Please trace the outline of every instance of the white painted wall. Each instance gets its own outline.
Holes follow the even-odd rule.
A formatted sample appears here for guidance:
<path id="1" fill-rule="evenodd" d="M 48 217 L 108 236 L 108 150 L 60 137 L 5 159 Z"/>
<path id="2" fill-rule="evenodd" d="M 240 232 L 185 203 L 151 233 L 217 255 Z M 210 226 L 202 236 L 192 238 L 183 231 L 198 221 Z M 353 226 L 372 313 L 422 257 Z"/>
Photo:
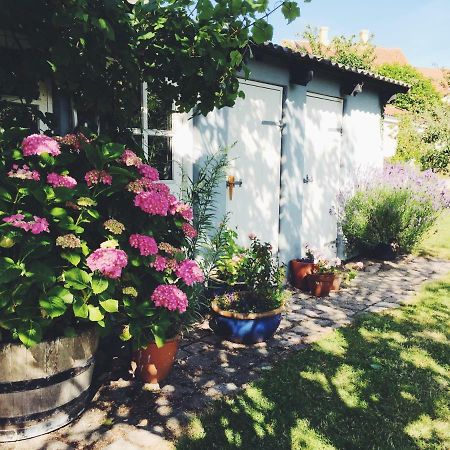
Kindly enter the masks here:
<path id="1" fill-rule="evenodd" d="M 385 115 L 383 122 L 383 133 L 382 137 L 383 141 L 383 154 L 384 158 L 389 158 L 395 155 L 397 148 L 398 140 L 397 140 L 399 128 L 399 121 L 396 117 Z"/>

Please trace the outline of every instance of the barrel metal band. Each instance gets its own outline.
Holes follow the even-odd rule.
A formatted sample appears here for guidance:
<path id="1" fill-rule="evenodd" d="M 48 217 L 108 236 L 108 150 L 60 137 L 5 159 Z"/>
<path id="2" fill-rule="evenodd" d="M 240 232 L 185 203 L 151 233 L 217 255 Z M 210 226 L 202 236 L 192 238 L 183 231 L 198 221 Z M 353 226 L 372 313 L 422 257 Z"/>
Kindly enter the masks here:
<path id="1" fill-rule="evenodd" d="M 94 362 L 94 356 L 92 356 L 81 366 L 75 367 L 44 378 L 39 378 L 28 380 L 9 382 L 0 383 L 0 394 L 7 394 L 17 392 L 21 392 L 43 388 L 60 383 L 76 376 L 88 370 Z"/>
<path id="2" fill-rule="evenodd" d="M 12 425 L 22 425 L 34 421 L 45 421 L 58 414 L 63 413 L 69 416 L 66 423 L 68 423 L 79 415 L 80 411 L 84 409 L 85 405 L 90 393 L 89 388 L 74 399 L 65 404 L 52 409 L 41 412 L 9 418 L 4 418 L 0 417 L 0 427 Z M 4 430 L 0 429 L 0 442 L 4 442 L 1 439 L 2 434 L 8 434 L 8 432 L 15 432 L 18 430 Z"/>

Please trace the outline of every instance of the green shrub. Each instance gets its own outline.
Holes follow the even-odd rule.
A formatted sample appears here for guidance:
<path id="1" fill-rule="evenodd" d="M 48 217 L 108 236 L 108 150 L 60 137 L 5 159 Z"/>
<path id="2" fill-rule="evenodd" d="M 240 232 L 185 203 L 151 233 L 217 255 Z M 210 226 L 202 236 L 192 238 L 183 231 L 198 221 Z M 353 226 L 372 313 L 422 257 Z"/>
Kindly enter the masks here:
<path id="1" fill-rule="evenodd" d="M 416 199 L 411 191 L 405 190 L 399 190 L 389 187 L 380 187 L 366 191 L 359 191 L 349 200 L 345 208 L 344 219 L 342 226 L 344 234 L 351 248 L 365 254 L 373 254 L 379 247 L 388 246 L 400 253 L 409 253 L 421 239 L 424 234 L 433 224 L 437 217 L 431 200 Z"/>
<path id="2" fill-rule="evenodd" d="M 424 172 L 420 172 L 412 166 L 398 164 L 396 165 L 387 165 L 382 172 L 376 174 L 371 181 L 367 181 L 356 189 L 354 194 L 342 200 L 342 212 L 340 224 L 347 243 L 351 250 L 363 254 L 377 256 L 392 255 L 396 253 L 409 253 L 421 240 L 434 223 L 442 210 L 450 206 L 450 197 L 445 183 L 435 174 L 430 170 Z"/>

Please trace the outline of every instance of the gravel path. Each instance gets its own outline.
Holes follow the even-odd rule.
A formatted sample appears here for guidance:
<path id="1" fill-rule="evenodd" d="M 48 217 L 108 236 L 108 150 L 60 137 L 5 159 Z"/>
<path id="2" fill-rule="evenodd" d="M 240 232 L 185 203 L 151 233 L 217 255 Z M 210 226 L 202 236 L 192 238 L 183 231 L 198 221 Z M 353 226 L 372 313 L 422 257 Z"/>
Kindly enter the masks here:
<path id="1" fill-rule="evenodd" d="M 294 290 L 288 309 L 275 336 L 267 342 L 249 347 L 218 340 L 209 329 L 206 321 L 192 333 L 183 339 L 177 362 L 168 378 L 159 389 L 134 381 L 126 366 L 127 354 L 116 360 L 116 368 L 104 380 L 88 408 L 80 418 L 69 426 L 44 436 L 11 444 L 0 444 L 0 449 L 11 450 L 36 450 L 97 449 L 120 450 L 161 449 L 173 448 L 168 440 L 176 438 L 182 431 L 193 411 L 201 411 L 211 400 L 237 391 L 256 378 L 278 360 L 320 338 L 334 329 L 349 324 L 356 315 L 367 312 L 379 312 L 412 300 L 415 293 L 424 281 L 437 278 L 450 271 L 450 261 L 421 258 L 406 258 L 396 263 L 389 262 L 379 263 L 367 262 L 364 272 L 360 273 L 350 286 L 326 298 L 316 298 Z"/>

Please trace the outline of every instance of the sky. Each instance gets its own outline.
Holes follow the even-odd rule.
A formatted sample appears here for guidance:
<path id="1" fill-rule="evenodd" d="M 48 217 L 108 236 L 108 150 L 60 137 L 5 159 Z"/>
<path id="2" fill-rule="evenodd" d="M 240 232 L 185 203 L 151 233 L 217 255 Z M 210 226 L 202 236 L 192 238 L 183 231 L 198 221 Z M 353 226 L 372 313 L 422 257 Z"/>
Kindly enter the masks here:
<path id="1" fill-rule="evenodd" d="M 418 67 L 431 67 L 435 66 L 450 68 L 450 0 L 313 0 L 309 3 L 298 0 L 302 16 L 289 25 L 279 12 L 274 13 L 269 19 L 274 28 L 273 42 L 278 43 L 283 39 L 297 39 L 308 24 L 314 27 L 329 26 L 329 37 L 342 34 L 349 35 L 358 34 L 361 29 L 367 29 L 374 34 L 373 43 L 378 46 L 393 48 L 401 48 L 411 64 Z M 271 0 L 272 5 L 276 4 L 276 0 Z"/>

